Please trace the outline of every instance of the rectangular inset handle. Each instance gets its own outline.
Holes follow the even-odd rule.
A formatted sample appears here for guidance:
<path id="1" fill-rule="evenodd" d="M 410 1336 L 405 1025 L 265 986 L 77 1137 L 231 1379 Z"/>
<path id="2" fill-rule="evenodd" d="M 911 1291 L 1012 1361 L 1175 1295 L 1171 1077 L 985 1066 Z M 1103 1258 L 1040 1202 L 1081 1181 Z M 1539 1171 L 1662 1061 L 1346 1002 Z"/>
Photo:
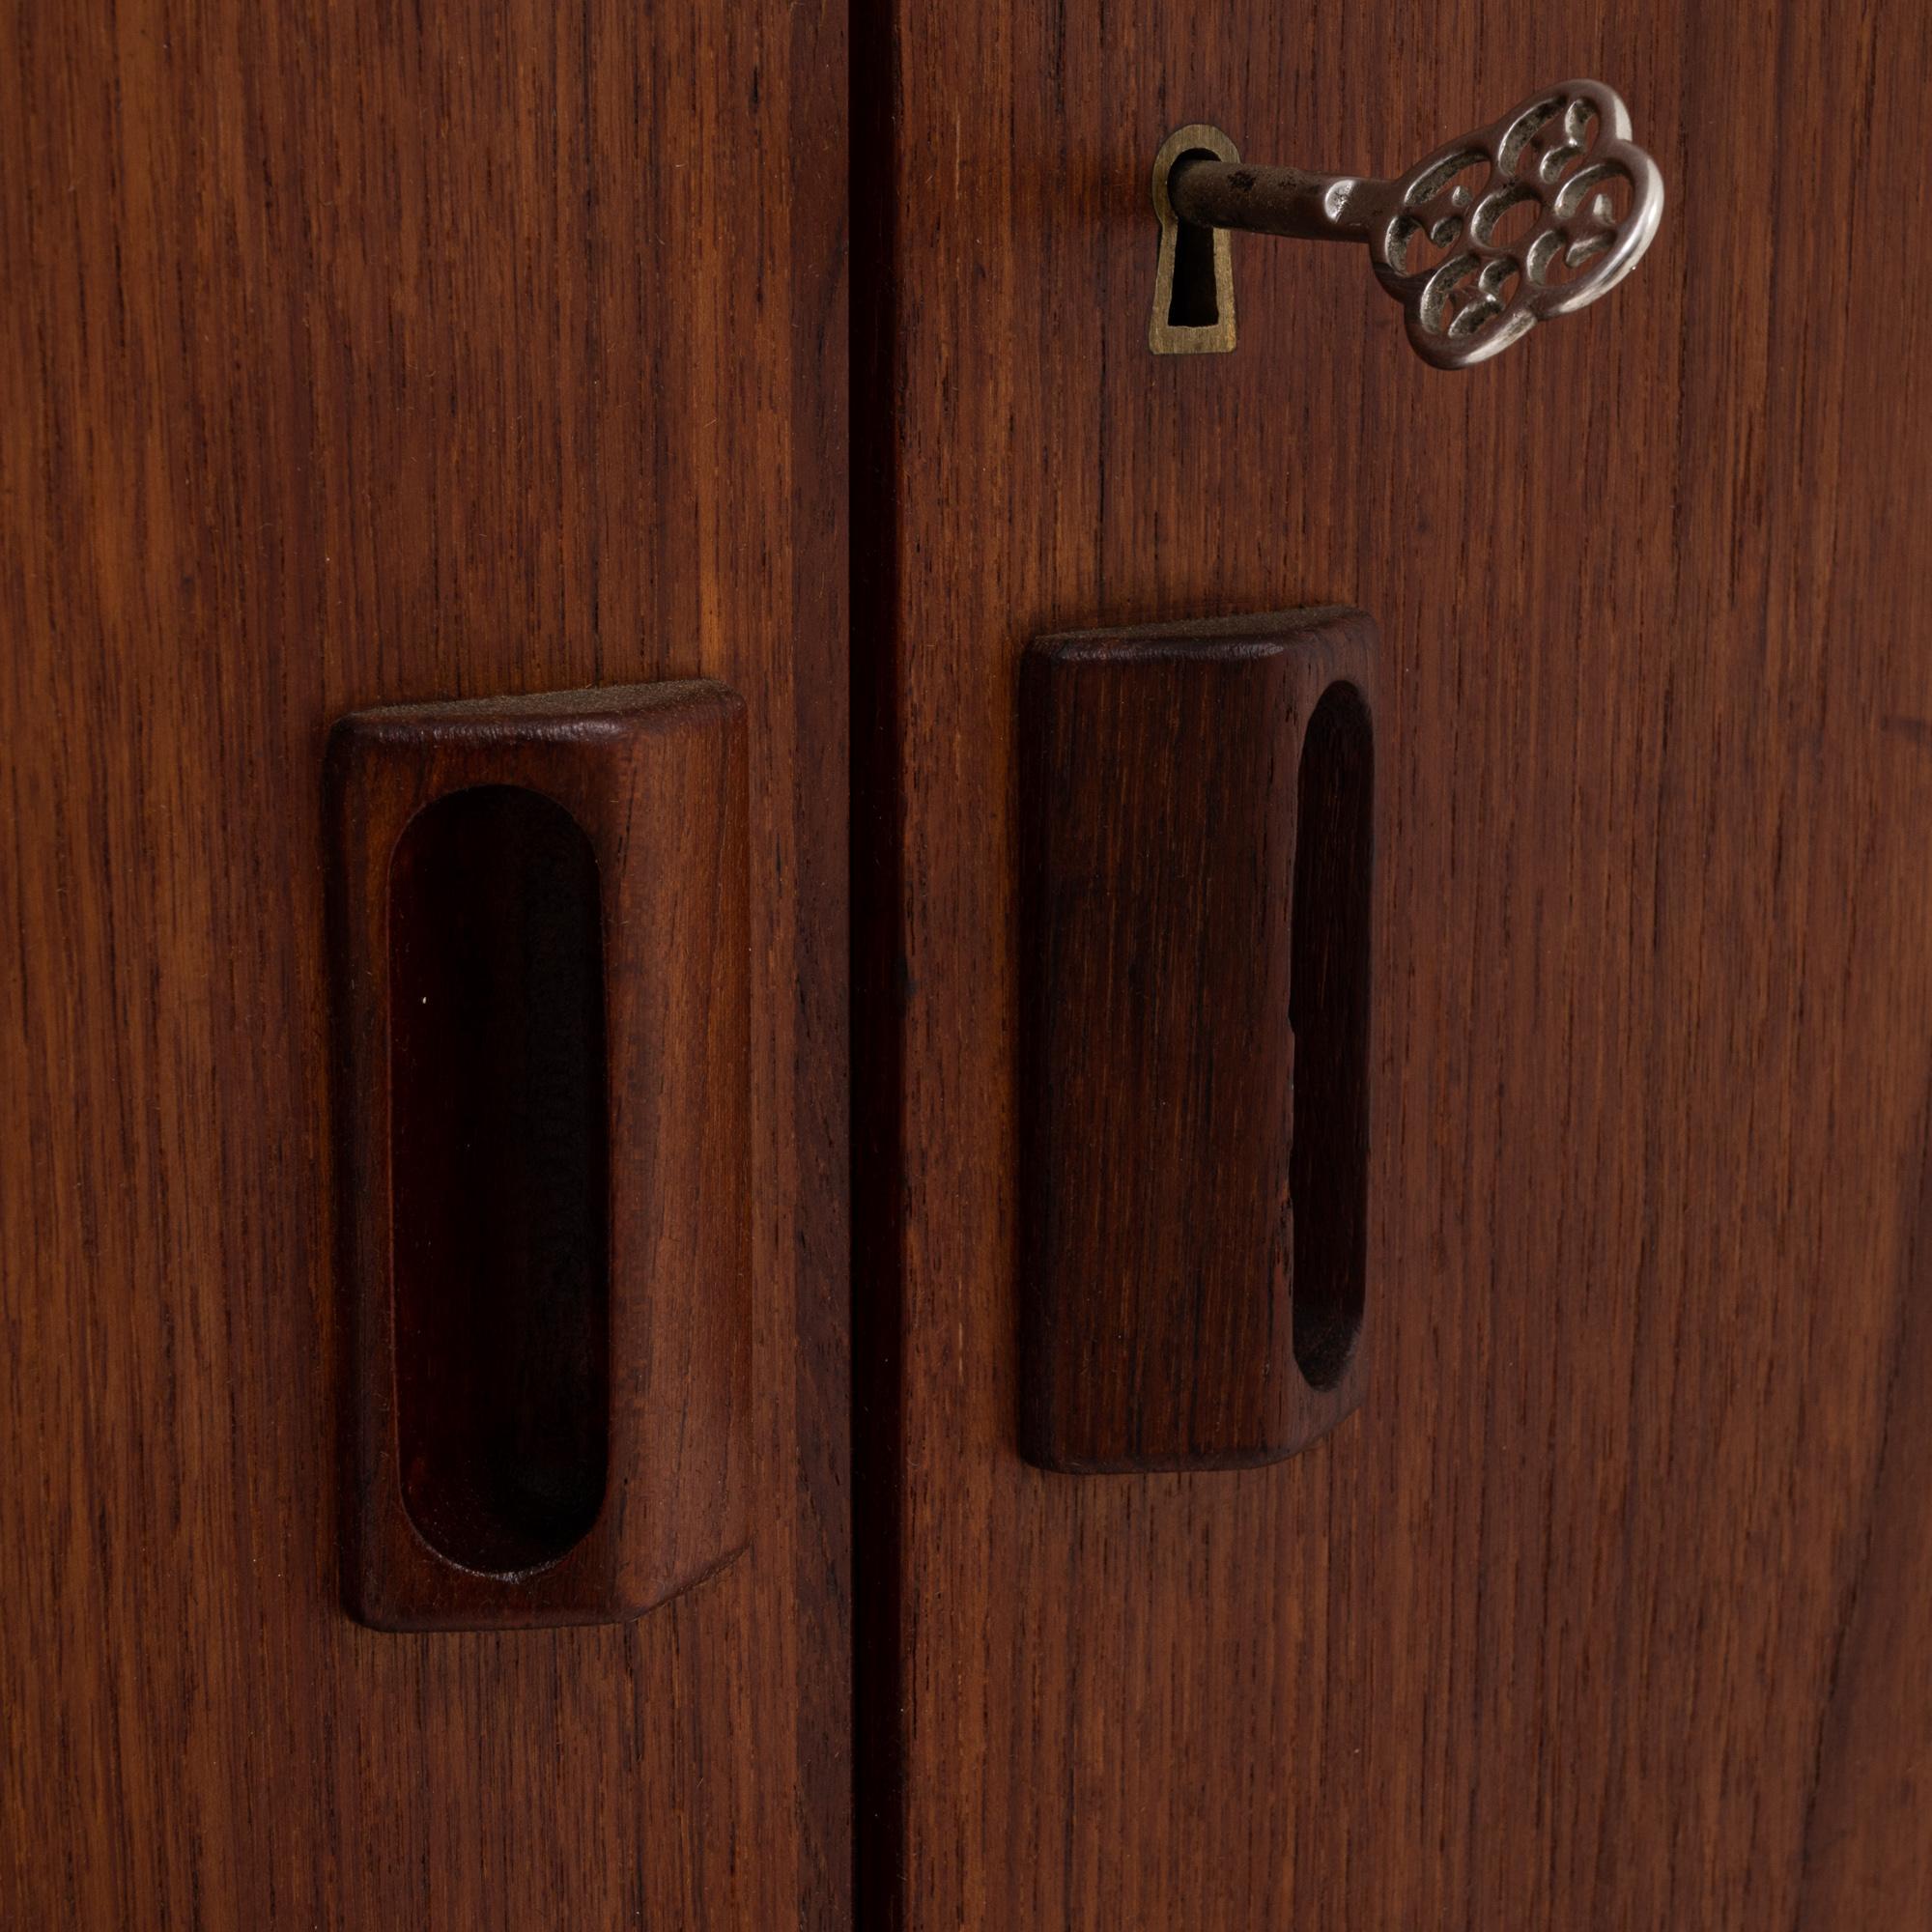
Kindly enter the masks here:
<path id="1" fill-rule="evenodd" d="M 1331 1427 L 1360 1400 L 1365 1289 L 1375 627 L 1362 612 L 1328 608 L 1260 617 L 1044 638 L 1031 647 L 1022 670 L 1021 1450 L 1036 1464 L 1072 1472 L 1232 1467 L 1283 1459 Z"/>
<path id="2" fill-rule="evenodd" d="M 335 727 L 329 760 L 342 1242 L 350 1318 L 346 1585 L 354 1613 L 381 1629 L 488 1628 L 622 1619 L 663 1601 L 725 1562 L 746 1542 L 750 1373 L 748 796 L 743 704 L 722 684 L 692 681 L 359 712 Z"/>

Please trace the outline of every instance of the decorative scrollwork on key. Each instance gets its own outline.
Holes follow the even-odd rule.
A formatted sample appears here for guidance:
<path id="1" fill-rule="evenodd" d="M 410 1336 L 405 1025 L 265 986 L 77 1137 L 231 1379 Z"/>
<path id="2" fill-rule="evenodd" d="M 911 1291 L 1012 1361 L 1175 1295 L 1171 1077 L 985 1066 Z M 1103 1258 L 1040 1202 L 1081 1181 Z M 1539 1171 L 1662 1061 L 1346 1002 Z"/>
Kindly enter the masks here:
<path id="1" fill-rule="evenodd" d="M 1465 366 L 1495 355 L 1543 319 L 1571 312 L 1598 299 L 1630 272 L 1657 232 L 1663 203 L 1662 178 L 1651 157 L 1632 141 L 1629 112 L 1614 90 L 1583 79 L 1534 95 L 1492 127 L 1445 144 L 1393 184 L 1365 184 L 1353 209 L 1367 228 L 1374 266 L 1384 287 L 1404 304 L 1412 343 L 1429 360 L 1449 368 Z"/>

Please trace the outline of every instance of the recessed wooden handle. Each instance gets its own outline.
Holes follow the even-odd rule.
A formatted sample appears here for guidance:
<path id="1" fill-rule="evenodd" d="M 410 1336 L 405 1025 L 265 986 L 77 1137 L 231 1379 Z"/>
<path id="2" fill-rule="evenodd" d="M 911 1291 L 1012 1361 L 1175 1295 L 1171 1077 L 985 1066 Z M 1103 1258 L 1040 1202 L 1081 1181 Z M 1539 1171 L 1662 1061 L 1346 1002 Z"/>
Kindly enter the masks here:
<path id="1" fill-rule="evenodd" d="M 1022 1451 L 1036 1464 L 1072 1472 L 1232 1467 L 1285 1458 L 1331 1427 L 1360 1400 L 1365 1290 L 1375 629 L 1359 611 L 1321 610 L 1211 623 L 1043 638 L 1024 660 L 1021 715 L 1023 861 L 1021 1148 Z"/>
<path id="2" fill-rule="evenodd" d="M 342 1249 L 350 1316 L 346 1577 L 350 1606 L 365 1623 L 394 1629 L 510 1627 L 628 1618 L 688 1586 L 728 1559 L 746 1541 L 750 1355 L 747 774 L 743 703 L 723 685 L 696 681 L 360 712 L 336 726 L 329 756 Z"/>

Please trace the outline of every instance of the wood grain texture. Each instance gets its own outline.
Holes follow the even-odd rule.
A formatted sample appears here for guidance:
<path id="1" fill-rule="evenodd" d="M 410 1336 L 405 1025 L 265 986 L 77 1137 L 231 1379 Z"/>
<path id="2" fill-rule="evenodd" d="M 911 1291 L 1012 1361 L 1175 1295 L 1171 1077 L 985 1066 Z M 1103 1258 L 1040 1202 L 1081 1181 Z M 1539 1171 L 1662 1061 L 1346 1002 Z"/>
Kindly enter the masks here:
<path id="1" fill-rule="evenodd" d="M 351 1603 L 364 1621 L 384 1629 L 497 1629 L 633 1617 L 702 1579 L 741 1551 L 749 1532 L 751 1367 L 748 859 L 744 704 L 715 680 L 669 681 L 589 692 L 375 708 L 339 723 L 328 748 L 343 1293 L 351 1313 L 346 1536 Z M 583 846 L 584 904 L 566 903 L 568 854 L 528 830 L 532 801 Z M 452 809 L 467 812 L 454 838 L 432 830 Z"/>
<path id="2" fill-rule="evenodd" d="M 1358 611 L 1314 611 L 1039 639 L 1027 651 L 1020 677 L 1020 1450 L 1038 1466 L 1071 1472 L 1243 1467 L 1283 1459 L 1336 1425 L 1361 1399 L 1366 1213 L 1369 915 L 1373 862 L 1373 622 Z M 1345 706 L 1352 731 L 1317 727 Z"/>
<path id="3" fill-rule="evenodd" d="M 897 1203 L 866 1276 L 872 1385 L 892 1402 L 859 1450 L 894 1504 L 877 1528 L 901 1598 L 896 1646 L 867 1662 L 884 1804 L 877 1921 L 920 1928 L 1747 1928 L 1922 1918 L 1924 1860 L 1907 1794 L 1923 1765 L 1932 1598 L 1909 1582 L 1927 1336 L 1915 1319 L 1932 977 L 1923 827 L 1932 813 L 1932 681 L 1921 559 L 1932 489 L 1932 267 L 1893 244 L 1928 193 L 1920 154 L 1932 15 L 1904 0 L 1850 12 L 1776 0 L 1586 5 L 1534 15 L 1469 5 L 1175 11 L 1147 0 L 942 12 L 875 0 L 859 30 L 884 37 L 854 308 L 877 319 L 855 469 L 881 471 L 861 638 L 882 720 L 856 970 L 896 1030 L 867 1065 L 879 1139 L 859 1191 Z M 1370 1262 L 1375 1331 L 1362 1407 L 1308 1453 L 1265 1470 L 1068 1481 L 1017 1456 L 1015 673 L 1035 635 L 1333 601 L 1372 611 L 1381 629 Z M 1355 251 L 1235 238 L 1241 345 L 1233 356 L 1151 357 L 1149 160 L 1172 127 L 1211 120 L 1252 154 L 1313 167 L 1394 168 L 1553 76 L 1599 73 L 1623 92 L 1672 194 L 1658 244 L 1622 289 L 1465 377 L 1423 367 Z"/>
<path id="4" fill-rule="evenodd" d="M 0 1421 L 1 1510 L 0 1892 L 15 1924 L 99 1927 L 714 1927 L 842 1923 L 845 1758 L 823 1715 L 842 1698 L 841 1414 L 838 1122 L 800 1088 L 841 1058 L 843 799 L 821 780 L 841 718 L 839 449 L 810 404 L 838 287 L 836 229 L 792 223 L 794 166 L 815 156 L 814 194 L 842 168 L 837 17 L 810 7 L 428 7 L 83 0 L 6 9 L 0 67 L 0 722 L 9 749 L 0 786 Z M 753 894 L 753 1541 L 744 1559 L 665 1609 L 627 1626 L 469 1635 L 370 1633 L 342 1612 L 331 1462 L 337 1412 L 320 772 L 327 725 L 356 707 L 705 674 L 746 696 Z M 794 95 L 792 59 L 810 49 L 815 77 Z"/>
<path id="5" fill-rule="evenodd" d="M 796 1005 L 789 1123 L 795 1158 L 796 1344 L 792 1359 L 797 1408 L 795 1585 L 790 1607 L 800 1661 L 794 1712 L 803 1777 L 798 1794 L 803 1923 L 843 1931 L 852 1918 L 854 1840 L 853 1654 L 854 1647 L 851 1322 L 851 987 L 849 917 L 850 606 L 848 14 L 840 0 L 807 0 L 791 8 L 786 134 L 790 236 L 790 599 L 785 645 L 791 656 L 792 744 L 788 876 L 797 941 L 790 982 Z"/>

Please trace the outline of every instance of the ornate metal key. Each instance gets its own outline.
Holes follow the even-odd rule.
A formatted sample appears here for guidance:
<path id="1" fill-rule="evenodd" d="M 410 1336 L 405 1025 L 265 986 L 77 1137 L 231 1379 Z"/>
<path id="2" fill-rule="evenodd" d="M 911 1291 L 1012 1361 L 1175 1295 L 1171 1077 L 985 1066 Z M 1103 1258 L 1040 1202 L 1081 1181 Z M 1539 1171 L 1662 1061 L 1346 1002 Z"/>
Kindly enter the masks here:
<path id="1" fill-rule="evenodd" d="M 1572 312 L 1599 298 L 1630 272 L 1657 233 L 1664 199 L 1662 176 L 1651 156 L 1631 141 L 1630 114 L 1617 93 L 1586 78 L 1539 91 L 1489 128 L 1451 139 L 1395 180 L 1336 177 L 1241 163 L 1227 136 L 1205 125 L 1179 129 L 1163 147 L 1155 165 L 1154 197 L 1165 234 L 1151 345 L 1163 352 L 1233 348 L 1232 292 L 1226 238 L 1212 235 L 1211 271 L 1200 231 L 1241 230 L 1305 239 L 1366 242 L 1380 284 L 1404 305 L 1411 345 L 1436 367 L 1462 368 L 1494 355 L 1544 319 Z"/>

